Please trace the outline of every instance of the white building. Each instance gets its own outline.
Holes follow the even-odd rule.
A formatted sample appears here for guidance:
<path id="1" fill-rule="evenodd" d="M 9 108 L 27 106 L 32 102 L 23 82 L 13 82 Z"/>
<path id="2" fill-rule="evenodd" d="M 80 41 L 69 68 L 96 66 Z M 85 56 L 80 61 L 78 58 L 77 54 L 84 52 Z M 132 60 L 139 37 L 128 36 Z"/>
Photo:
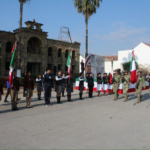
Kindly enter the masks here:
<path id="1" fill-rule="evenodd" d="M 81 62 L 83 59 L 84 64 L 85 62 L 85 57 L 84 56 L 80 54 L 79 57 L 79 72 L 81 72 Z"/>

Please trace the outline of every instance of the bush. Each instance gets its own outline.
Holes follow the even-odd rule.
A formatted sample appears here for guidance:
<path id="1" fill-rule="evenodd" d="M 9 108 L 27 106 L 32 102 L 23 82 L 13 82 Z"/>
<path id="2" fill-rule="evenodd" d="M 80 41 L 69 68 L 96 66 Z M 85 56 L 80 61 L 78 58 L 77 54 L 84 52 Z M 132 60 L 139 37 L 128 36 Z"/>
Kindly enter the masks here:
<path id="1" fill-rule="evenodd" d="M 127 62 L 122 64 L 123 68 L 124 71 L 128 71 L 129 72 L 130 71 L 130 67 L 131 61 Z M 136 64 L 136 68 L 138 71 L 139 67 L 139 66 L 137 62 L 135 62 Z"/>

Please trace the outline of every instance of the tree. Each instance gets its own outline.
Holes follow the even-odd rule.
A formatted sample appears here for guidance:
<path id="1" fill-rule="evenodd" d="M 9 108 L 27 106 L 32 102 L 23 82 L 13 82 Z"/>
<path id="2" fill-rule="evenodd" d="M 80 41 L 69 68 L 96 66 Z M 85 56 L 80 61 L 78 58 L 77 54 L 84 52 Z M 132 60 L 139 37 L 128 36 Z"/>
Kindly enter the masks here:
<path id="1" fill-rule="evenodd" d="M 31 0 L 19 0 L 20 6 L 20 19 L 19 32 L 19 43 L 18 56 L 18 70 L 21 70 L 21 45 L 22 31 L 22 24 L 23 10 L 23 4 L 30 1 Z"/>
<path id="2" fill-rule="evenodd" d="M 96 13 L 96 9 L 100 7 L 100 2 L 102 2 L 102 0 L 73 0 L 74 2 L 75 9 L 76 8 L 78 9 L 78 13 L 82 13 L 83 14 L 85 18 L 86 28 L 86 56 L 88 53 L 88 20 L 90 16 Z"/>
<path id="3" fill-rule="evenodd" d="M 130 67 L 131 61 L 127 62 L 126 62 L 122 64 L 123 68 L 124 71 L 128 71 L 129 72 L 130 71 Z M 139 67 L 139 66 L 137 62 L 135 62 L 136 64 L 136 68 L 138 71 Z"/>

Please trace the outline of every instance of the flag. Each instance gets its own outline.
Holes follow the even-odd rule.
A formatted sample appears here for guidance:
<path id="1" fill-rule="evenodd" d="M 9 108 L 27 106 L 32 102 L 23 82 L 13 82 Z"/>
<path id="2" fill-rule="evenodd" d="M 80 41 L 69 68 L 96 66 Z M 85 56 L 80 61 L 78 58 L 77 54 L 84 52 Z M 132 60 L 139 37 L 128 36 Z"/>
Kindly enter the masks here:
<path id="1" fill-rule="evenodd" d="M 13 73 L 13 69 L 15 68 L 13 68 L 15 57 L 17 47 L 16 43 L 13 47 L 12 52 L 12 56 L 10 64 L 10 68 L 9 77 L 9 81 L 10 87 L 12 85 Z"/>
<path id="2" fill-rule="evenodd" d="M 135 56 L 134 51 L 132 51 L 132 60 L 130 65 L 131 79 L 131 83 L 133 84 L 137 82 L 137 76 L 136 69 Z"/>
<path id="3" fill-rule="evenodd" d="M 113 75 L 113 59 L 111 62 L 111 68 L 110 77 L 109 84 L 112 84 L 114 82 L 112 81 Z"/>
<path id="4" fill-rule="evenodd" d="M 71 64 L 72 52 L 73 49 L 71 48 L 70 47 L 68 57 L 66 65 L 68 68 L 69 77 L 70 79 L 71 69 Z"/>

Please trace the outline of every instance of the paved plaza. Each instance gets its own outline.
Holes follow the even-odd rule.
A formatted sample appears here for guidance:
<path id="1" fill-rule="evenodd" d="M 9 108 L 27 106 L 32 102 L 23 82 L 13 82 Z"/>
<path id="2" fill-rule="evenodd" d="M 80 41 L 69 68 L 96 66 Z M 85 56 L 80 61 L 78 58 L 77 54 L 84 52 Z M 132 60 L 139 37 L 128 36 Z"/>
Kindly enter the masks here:
<path id="1" fill-rule="evenodd" d="M 74 91 L 72 98 L 75 102 L 69 103 L 66 101 L 66 97 L 62 98 L 63 104 L 56 104 L 56 93 L 52 92 L 52 107 L 45 107 L 44 100 L 38 102 L 36 92 L 32 100 L 32 104 L 33 108 L 29 109 L 25 109 L 25 97 L 20 101 L 18 105 L 19 111 L 12 112 L 11 109 L 10 103 L 6 103 L 0 102 L 0 148 L 3 149 L 150 149 L 150 97 L 147 90 L 142 92 L 143 97 L 143 101 L 139 104 L 133 105 L 136 101 L 136 97 L 134 93 L 129 94 L 129 99 L 125 104 L 123 101 L 123 95 L 121 95 L 117 101 L 113 101 L 113 95 L 107 96 L 97 97 L 97 93 L 94 93 L 94 98 L 91 99 L 90 100 L 85 92 L 83 96 L 85 99 L 82 101 L 78 99 L 78 91 Z M 18 96 L 22 97 L 22 94 Z M 8 100 L 10 101 L 10 95 Z"/>

